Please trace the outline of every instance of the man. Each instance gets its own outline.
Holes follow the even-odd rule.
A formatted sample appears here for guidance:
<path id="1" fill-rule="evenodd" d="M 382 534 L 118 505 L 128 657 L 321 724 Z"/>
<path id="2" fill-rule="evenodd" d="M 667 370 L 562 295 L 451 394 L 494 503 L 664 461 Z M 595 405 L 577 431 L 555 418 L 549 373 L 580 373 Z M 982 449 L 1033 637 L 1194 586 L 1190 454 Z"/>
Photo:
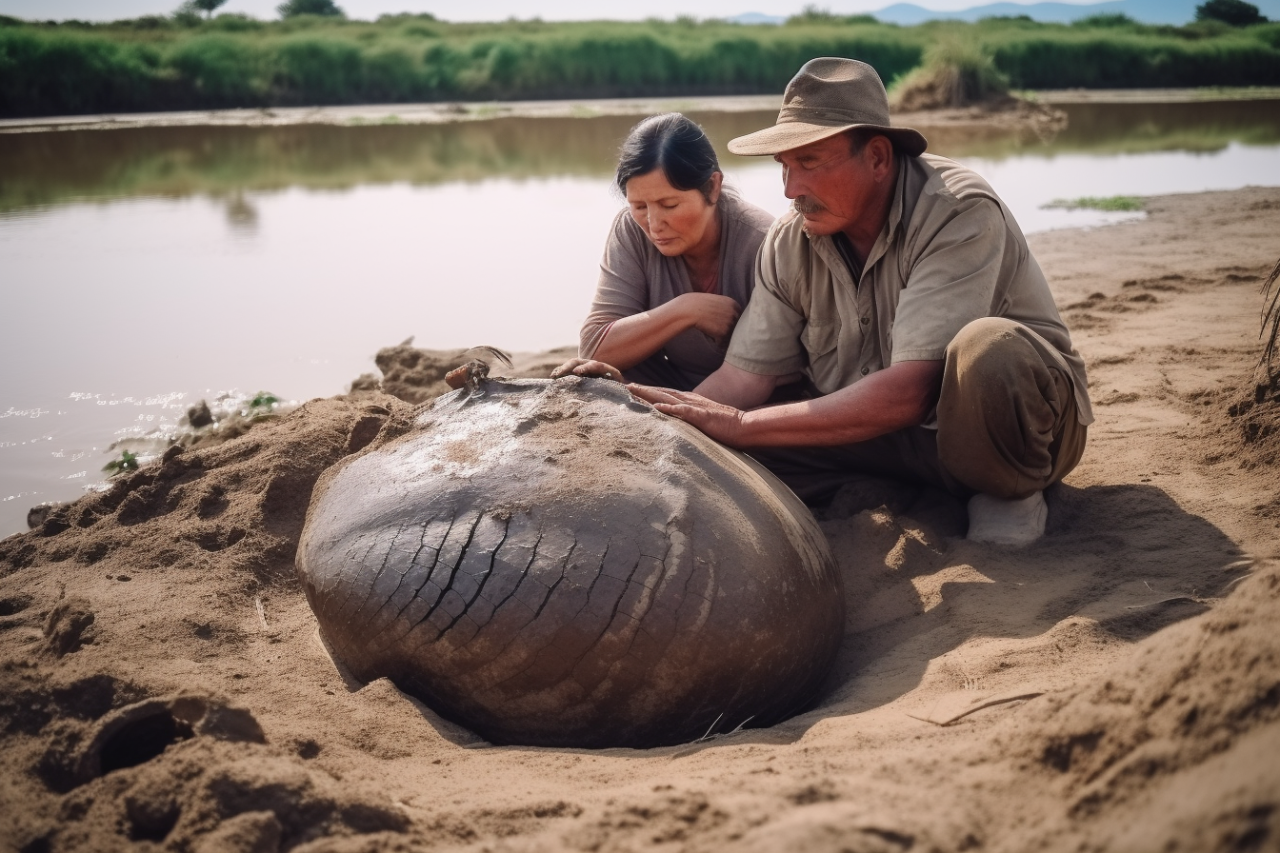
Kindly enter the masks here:
<path id="1" fill-rule="evenodd" d="M 632 392 L 728 445 L 753 452 L 808 502 L 826 499 L 855 471 L 930 483 L 970 500 L 970 539 L 1021 545 L 1041 536 L 1048 512 L 1041 491 L 1070 472 L 1082 455 L 1091 415 L 1084 366 L 1054 305 L 1048 285 L 1012 215 L 983 179 L 950 160 L 925 154 L 926 139 L 910 128 L 891 128 L 885 87 L 871 66 L 849 59 L 821 58 L 808 62 L 788 85 L 776 126 L 730 141 L 730 152 L 771 156 L 782 165 L 785 190 L 794 207 L 768 233 L 757 260 L 755 291 L 734 332 L 724 365 L 690 393 L 633 385 Z M 777 386 L 804 373 L 822 397 L 761 408 Z"/>

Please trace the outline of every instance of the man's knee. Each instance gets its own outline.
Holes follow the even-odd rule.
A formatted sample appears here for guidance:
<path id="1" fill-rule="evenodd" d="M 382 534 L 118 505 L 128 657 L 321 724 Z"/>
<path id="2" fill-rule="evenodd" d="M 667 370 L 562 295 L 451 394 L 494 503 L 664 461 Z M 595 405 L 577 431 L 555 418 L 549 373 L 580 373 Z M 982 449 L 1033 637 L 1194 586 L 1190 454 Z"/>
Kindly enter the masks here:
<path id="1" fill-rule="evenodd" d="M 1030 330 L 1015 321 L 998 317 L 985 317 L 971 322 L 962 328 L 948 345 L 946 356 L 948 371 L 952 380 L 975 379 L 984 376 L 1003 377 L 1011 371 L 1017 371 L 1021 365 L 1040 365 L 1040 359 L 1029 339 Z"/>
<path id="2" fill-rule="evenodd" d="M 938 414 L 940 420 L 977 422 L 1002 417 L 999 413 L 1025 393 L 1044 392 L 1052 380 L 1036 348 L 1028 338 L 1031 332 L 1016 322 L 1002 318 L 982 318 L 968 324 L 954 337 L 947 350 Z"/>
<path id="3" fill-rule="evenodd" d="M 942 392 L 938 407 L 938 446 L 941 463 L 959 480 L 977 491 L 1001 497 L 1019 497 L 1047 485 L 1056 470 L 1053 448 L 1065 418 L 1072 416 L 1070 381 L 1046 364 L 1034 342 L 1034 333 L 1021 324 L 1002 318 L 983 318 L 965 326 L 948 347 Z"/>

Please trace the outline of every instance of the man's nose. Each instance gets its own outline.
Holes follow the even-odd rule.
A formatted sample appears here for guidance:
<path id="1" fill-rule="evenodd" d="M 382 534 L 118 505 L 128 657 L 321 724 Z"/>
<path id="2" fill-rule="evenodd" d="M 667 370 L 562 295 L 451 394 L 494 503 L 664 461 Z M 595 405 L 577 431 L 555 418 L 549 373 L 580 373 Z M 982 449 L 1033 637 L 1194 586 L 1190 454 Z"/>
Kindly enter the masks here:
<path id="1" fill-rule="evenodd" d="M 782 170 L 783 174 L 784 194 L 788 199 L 794 199 L 805 194 L 799 178 L 788 168 L 785 165 Z"/>

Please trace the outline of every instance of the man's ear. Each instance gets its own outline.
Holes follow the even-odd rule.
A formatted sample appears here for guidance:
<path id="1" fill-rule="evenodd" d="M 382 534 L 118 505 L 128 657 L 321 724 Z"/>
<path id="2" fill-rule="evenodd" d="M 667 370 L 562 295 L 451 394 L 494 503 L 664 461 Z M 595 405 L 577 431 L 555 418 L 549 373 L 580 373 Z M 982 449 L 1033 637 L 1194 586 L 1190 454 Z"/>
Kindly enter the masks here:
<path id="1" fill-rule="evenodd" d="M 892 175 L 893 170 L 894 150 L 892 142 L 886 136 L 878 135 L 868 140 L 865 147 L 864 155 L 876 180 L 882 180 Z"/>

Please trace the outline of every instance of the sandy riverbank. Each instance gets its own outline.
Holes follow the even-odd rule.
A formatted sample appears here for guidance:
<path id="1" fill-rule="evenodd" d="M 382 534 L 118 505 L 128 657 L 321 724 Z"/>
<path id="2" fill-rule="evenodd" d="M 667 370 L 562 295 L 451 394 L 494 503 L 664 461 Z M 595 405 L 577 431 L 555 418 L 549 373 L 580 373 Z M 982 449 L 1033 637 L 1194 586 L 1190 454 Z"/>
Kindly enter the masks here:
<path id="1" fill-rule="evenodd" d="M 1255 386 L 1260 282 L 1280 254 L 1280 189 L 1151 198 L 1146 219 L 1108 228 L 1035 234 L 1031 242 L 1089 364 L 1098 416 L 1082 466 L 1050 495 L 1050 533 L 1021 552 L 965 542 L 963 507 L 944 496 L 874 481 L 843 492 L 821 520 L 847 583 L 848 623 L 841 654 L 818 707 L 781 725 L 676 748 L 593 751 L 491 747 L 399 693 L 389 682 L 346 683 L 316 640 L 314 620 L 292 574 L 292 557 L 312 484 L 323 468 L 405 419 L 411 404 L 372 390 L 309 404 L 226 445 L 182 452 L 0 546 L 0 846 L 11 850 L 338 851 L 413 850 L 782 851 L 1260 850 L 1280 844 L 1280 525 L 1280 389 Z M 384 359 L 388 390 L 423 395 L 433 359 L 401 349 Z M 536 373 L 558 355 L 523 365 Z"/>
<path id="2" fill-rule="evenodd" d="M 782 94 L 676 98 L 632 98 L 538 101 L 419 103 L 189 111 L 0 119 L 0 133 L 63 130 L 92 130 L 146 127 L 257 126 L 265 127 L 303 125 L 438 124 L 506 117 L 521 118 L 587 118 L 601 116 L 642 116 L 671 111 L 692 112 L 746 112 L 778 110 Z M 1215 88 L 1198 89 L 1138 90 L 1061 90 L 1022 93 L 1033 101 L 1048 105 L 1090 103 L 1179 103 L 1228 100 L 1280 100 L 1280 87 Z M 993 115 L 985 110 L 964 109 L 895 114 L 893 123 L 921 128 L 987 124 Z"/>

